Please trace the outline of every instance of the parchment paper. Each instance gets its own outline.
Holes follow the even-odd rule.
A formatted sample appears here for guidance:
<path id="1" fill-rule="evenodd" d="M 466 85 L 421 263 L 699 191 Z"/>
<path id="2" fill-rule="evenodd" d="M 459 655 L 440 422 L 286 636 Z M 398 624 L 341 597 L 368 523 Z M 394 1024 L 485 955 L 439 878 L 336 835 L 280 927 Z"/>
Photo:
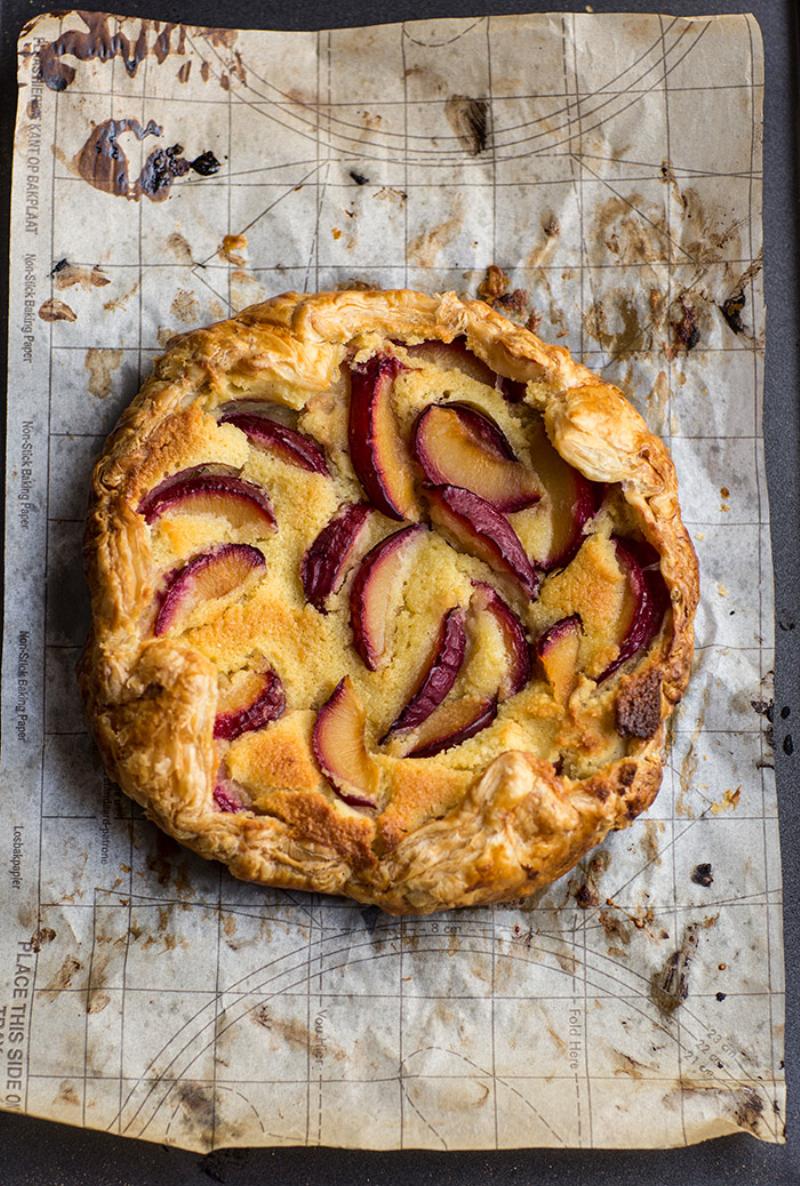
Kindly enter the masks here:
<path id="1" fill-rule="evenodd" d="M 228 1144 L 324 1144 L 369 1147 L 674 1146 L 743 1128 L 770 1142 L 783 1140 L 781 879 L 769 723 L 774 610 L 762 447 L 761 129 L 762 47 L 753 17 L 546 15 L 448 20 L 317 33 L 225 31 L 71 14 L 38 18 L 21 36 L 12 229 L 2 824 L 4 908 L 0 917 L 0 1094 L 5 1108 L 198 1150 Z M 529 907 L 484 909 L 401 923 L 354 904 L 243 885 L 168 842 L 104 777 L 83 725 L 73 672 L 87 623 L 79 550 L 90 462 L 167 337 L 282 290 L 360 284 L 474 291 L 494 264 L 486 294 L 622 386 L 672 446 L 704 578 L 695 676 L 675 721 L 671 760 L 655 807 Z"/>

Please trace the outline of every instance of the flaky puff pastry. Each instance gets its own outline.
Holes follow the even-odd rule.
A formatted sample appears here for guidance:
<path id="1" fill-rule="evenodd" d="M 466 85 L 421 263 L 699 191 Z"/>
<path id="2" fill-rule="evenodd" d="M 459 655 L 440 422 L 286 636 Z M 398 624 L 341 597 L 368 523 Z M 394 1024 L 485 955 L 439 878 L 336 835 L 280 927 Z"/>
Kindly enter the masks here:
<path id="1" fill-rule="evenodd" d="M 344 895 L 394 913 L 419 913 L 524 898 L 561 876 L 612 829 L 623 828 L 653 801 L 661 781 L 666 719 L 685 690 L 691 666 L 698 579 L 696 557 L 680 516 L 675 471 L 667 451 L 618 389 L 481 302 L 408 291 L 344 291 L 311 295 L 285 294 L 225 321 L 174 339 L 116 428 L 94 470 L 86 542 L 86 565 L 92 600 L 92 630 L 78 671 L 87 713 L 108 771 L 160 828 L 205 857 L 223 861 L 236 877 L 266 885 Z M 384 350 L 403 352 L 421 342 L 456 340 L 525 394 L 509 423 L 524 447 L 525 415 L 541 416 L 550 442 L 564 460 L 610 495 L 593 526 L 598 548 L 616 532 L 633 532 L 656 552 L 669 603 L 655 639 L 606 680 L 582 677 L 567 706 L 556 705 L 538 666 L 527 689 L 504 704 L 490 730 L 432 758 L 397 757 L 380 750 L 378 720 L 367 739 L 382 793 L 375 810 L 346 804 L 318 769 L 310 738 L 314 717 L 349 663 L 346 616 L 322 616 L 303 602 L 296 561 L 339 501 L 361 495 L 346 456 L 347 364 Z M 332 465 L 331 476 L 282 475 L 279 462 L 256 474 L 276 502 L 278 529 L 267 550 L 265 588 L 222 608 L 215 620 L 174 635 L 153 633 L 153 615 L 166 569 L 198 547 L 205 520 L 149 525 L 140 510 L 143 496 L 171 473 L 215 459 L 240 468 L 251 464 L 247 441 L 236 429 L 218 424 L 220 406 L 242 398 L 262 400 L 296 411 L 309 434 L 319 430 Z M 284 680 L 288 702 L 283 717 L 229 744 L 214 737 L 221 674 L 251 652 L 254 640 Z M 431 543 L 429 600 L 447 609 L 447 588 L 483 575 L 479 560 L 465 560 L 440 541 Z M 392 673 L 360 673 L 352 662 L 368 717 L 393 712 Z M 244 810 L 221 810 L 214 795 L 221 768 L 249 789 Z M 530 638 L 543 627 L 549 575 L 524 622 Z M 502 397 L 465 379 L 469 399 L 502 402 Z M 395 411 L 403 424 L 403 386 L 398 383 Z M 436 585 L 439 564 L 457 566 Z M 415 626 L 411 615 L 406 651 L 413 651 Z M 634 727 L 619 727 L 621 711 Z"/>

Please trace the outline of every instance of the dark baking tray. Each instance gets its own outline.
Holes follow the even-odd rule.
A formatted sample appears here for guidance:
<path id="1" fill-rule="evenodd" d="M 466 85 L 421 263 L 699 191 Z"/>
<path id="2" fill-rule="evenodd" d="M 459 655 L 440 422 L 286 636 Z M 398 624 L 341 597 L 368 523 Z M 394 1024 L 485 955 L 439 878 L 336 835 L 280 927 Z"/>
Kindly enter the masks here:
<path id="1" fill-rule="evenodd" d="M 800 829 L 793 799 L 799 790 L 798 752 L 793 754 L 792 725 L 800 719 L 800 310 L 798 253 L 797 90 L 800 8 L 796 0 L 753 0 L 748 4 L 711 0 L 628 0 L 623 4 L 594 0 L 594 12 L 663 10 L 677 16 L 753 11 L 761 26 L 766 49 L 765 232 L 765 277 L 768 312 L 765 429 L 776 583 L 777 645 L 775 740 L 784 874 L 788 1028 L 786 1057 L 789 1085 L 786 1147 L 768 1146 L 744 1134 L 674 1151 L 634 1152 L 564 1150 L 443 1153 L 416 1151 L 386 1153 L 300 1148 L 221 1150 L 205 1156 L 0 1113 L 0 1186 L 209 1186 L 261 1186 L 278 1178 L 296 1185 L 333 1186 L 367 1183 L 457 1186 L 505 1186 L 510 1183 L 609 1186 L 800 1186 L 800 1116 L 796 1086 L 800 1079 L 800 1028 L 792 1024 L 800 1002 Z M 89 7 L 189 23 L 250 27 L 308 29 L 438 17 L 540 11 L 586 10 L 586 5 L 547 0 L 398 0 L 390 7 L 378 8 L 367 0 L 340 0 L 335 8 L 319 0 L 229 0 L 224 6 L 217 0 L 110 0 Z M 45 0 L 0 0 L 0 240 L 7 247 L 11 146 L 16 103 L 15 46 L 19 28 L 38 13 L 58 6 Z M 7 271 L 0 267 L 0 307 L 7 308 Z"/>

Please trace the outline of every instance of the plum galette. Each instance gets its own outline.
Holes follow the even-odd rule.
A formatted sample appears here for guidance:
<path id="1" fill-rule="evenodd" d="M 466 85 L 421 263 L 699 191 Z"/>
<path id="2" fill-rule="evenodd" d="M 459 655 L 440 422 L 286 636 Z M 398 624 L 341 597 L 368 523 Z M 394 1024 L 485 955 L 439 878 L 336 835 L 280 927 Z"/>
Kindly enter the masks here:
<path id="1" fill-rule="evenodd" d="M 109 772 L 163 829 L 204 856 L 225 862 L 236 876 L 262 884 L 346 895 L 397 914 L 524 898 L 567 871 L 612 828 L 622 828 L 651 803 L 659 788 L 666 718 L 684 691 L 690 670 L 698 578 L 695 554 L 680 518 L 674 469 L 667 451 L 618 390 L 481 302 L 412 292 L 342 291 L 309 296 L 287 294 L 175 340 L 123 417 L 94 470 L 86 549 L 94 622 L 79 673 L 88 714 Z"/>

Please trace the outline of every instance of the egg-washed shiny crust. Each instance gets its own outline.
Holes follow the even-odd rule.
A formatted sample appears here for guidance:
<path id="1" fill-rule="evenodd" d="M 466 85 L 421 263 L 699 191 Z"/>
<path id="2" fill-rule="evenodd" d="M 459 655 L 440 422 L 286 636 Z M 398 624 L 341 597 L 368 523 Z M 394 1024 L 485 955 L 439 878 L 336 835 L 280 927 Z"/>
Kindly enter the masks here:
<path id="1" fill-rule="evenodd" d="M 407 291 L 342 291 L 312 295 L 284 294 L 228 320 L 175 338 L 108 441 L 94 471 L 86 540 L 93 627 L 78 671 L 87 713 L 108 771 L 165 832 L 243 879 L 272 886 L 346 895 L 394 913 L 419 913 L 524 898 L 561 876 L 612 829 L 624 828 L 653 801 L 661 781 L 666 720 L 685 690 L 691 667 L 698 575 L 695 553 L 680 516 L 675 471 L 667 451 L 618 389 L 479 301 Z"/>

